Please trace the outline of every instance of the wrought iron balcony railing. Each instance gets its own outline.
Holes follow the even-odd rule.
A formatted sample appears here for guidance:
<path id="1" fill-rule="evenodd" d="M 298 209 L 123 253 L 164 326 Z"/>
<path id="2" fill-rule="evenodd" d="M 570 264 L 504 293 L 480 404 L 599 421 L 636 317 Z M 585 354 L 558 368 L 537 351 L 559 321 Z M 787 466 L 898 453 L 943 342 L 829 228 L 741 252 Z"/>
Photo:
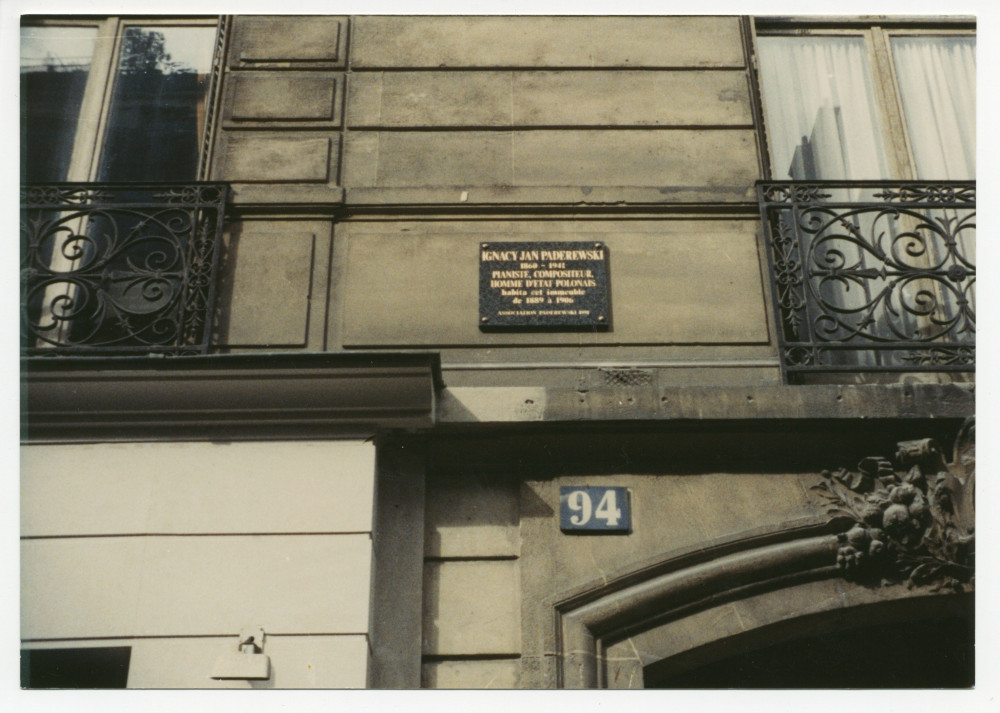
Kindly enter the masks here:
<path id="1" fill-rule="evenodd" d="M 228 190 L 226 184 L 208 183 L 173 184 L 133 184 L 64 183 L 21 185 L 21 346 L 23 354 L 138 353 L 185 354 L 204 353 L 208 347 L 216 290 L 219 245 Z"/>
<path id="2" fill-rule="evenodd" d="M 808 372 L 947 371 L 973 371 L 975 367 L 975 182 L 832 182 L 762 182 L 756 186 L 767 247 L 782 369 L 791 382 Z"/>

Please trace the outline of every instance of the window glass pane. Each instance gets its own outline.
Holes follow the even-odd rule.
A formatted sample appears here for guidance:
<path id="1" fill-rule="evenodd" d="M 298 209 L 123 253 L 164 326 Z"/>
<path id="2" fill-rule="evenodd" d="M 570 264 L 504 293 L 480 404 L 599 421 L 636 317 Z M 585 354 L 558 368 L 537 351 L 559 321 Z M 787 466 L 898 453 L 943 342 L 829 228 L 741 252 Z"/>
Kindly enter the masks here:
<path id="1" fill-rule="evenodd" d="M 887 177 L 887 162 L 880 132 L 864 39 L 849 37 L 764 37 L 759 39 L 760 73 L 766 112 L 766 122 L 775 178 L 801 180 L 824 179 L 877 179 Z"/>
<path id="2" fill-rule="evenodd" d="M 48 649 L 21 649 L 21 688 L 64 688 L 81 689 L 104 688 L 125 688 L 127 683 L 131 651 L 131 647 L 89 647 L 83 648 Z"/>
<path id="3" fill-rule="evenodd" d="M 192 180 L 196 175 L 215 32 L 215 27 L 130 27 L 125 30 L 100 167 L 100 179 L 108 181 Z"/>
<path id="4" fill-rule="evenodd" d="M 21 142 L 21 180 L 31 182 L 63 181 L 67 179 L 85 89 L 92 61 L 97 33 L 97 27 L 22 27 L 20 36 Z"/>
<path id="5" fill-rule="evenodd" d="M 971 180 L 975 178 L 975 80 L 976 74 L 975 39 L 970 37 L 898 37 L 891 40 L 892 52 L 910 141 L 914 156 L 918 178 L 932 179 Z"/>

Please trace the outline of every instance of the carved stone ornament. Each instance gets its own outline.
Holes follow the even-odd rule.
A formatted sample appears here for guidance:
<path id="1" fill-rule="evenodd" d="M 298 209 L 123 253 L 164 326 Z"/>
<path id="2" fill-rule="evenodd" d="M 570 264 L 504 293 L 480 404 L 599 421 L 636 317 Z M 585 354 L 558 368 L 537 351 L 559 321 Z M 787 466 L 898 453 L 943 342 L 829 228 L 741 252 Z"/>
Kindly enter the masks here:
<path id="1" fill-rule="evenodd" d="M 822 471 L 822 482 L 812 487 L 826 502 L 826 512 L 836 521 L 842 521 L 846 528 L 840 535 L 837 563 L 845 578 L 863 583 L 890 583 L 905 582 L 910 586 L 930 585 L 934 590 L 949 589 L 960 591 L 974 579 L 974 419 L 968 419 L 959 433 L 952 462 L 948 464 L 939 446 L 931 439 L 899 442 L 894 461 L 879 457 L 863 458 L 855 470 Z"/>

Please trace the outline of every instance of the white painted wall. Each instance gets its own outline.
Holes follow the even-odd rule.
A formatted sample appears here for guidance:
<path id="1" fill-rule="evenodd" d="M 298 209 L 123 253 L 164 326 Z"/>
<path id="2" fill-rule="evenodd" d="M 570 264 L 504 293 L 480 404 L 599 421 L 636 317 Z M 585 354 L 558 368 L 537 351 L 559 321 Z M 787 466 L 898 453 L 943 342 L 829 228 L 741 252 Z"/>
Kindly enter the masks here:
<path id="1" fill-rule="evenodd" d="M 23 647 L 132 645 L 128 687 L 185 688 L 245 687 L 344 688 L 365 687 L 368 677 L 375 449 L 369 442 L 303 442 L 29 445 L 21 449 L 21 634 Z M 269 682 L 217 682 L 209 678 L 216 656 L 234 646 L 241 627 L 262 626 L 273 673 Z"/>

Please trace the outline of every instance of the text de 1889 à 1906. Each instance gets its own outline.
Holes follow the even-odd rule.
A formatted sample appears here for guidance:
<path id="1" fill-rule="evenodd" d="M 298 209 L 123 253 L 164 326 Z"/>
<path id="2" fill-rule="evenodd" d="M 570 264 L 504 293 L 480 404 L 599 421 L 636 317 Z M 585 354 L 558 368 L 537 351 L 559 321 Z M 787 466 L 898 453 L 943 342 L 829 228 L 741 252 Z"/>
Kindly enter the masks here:
<path id="1" fill-rule="evenodd" d="M 601 242 L 545 242 L 515 243 L 480 243 L 480 325 L 481 329 L 500 328 L 572 328 L 607 329 L 610 320 L 608 290 L 607 247 Z"/>

